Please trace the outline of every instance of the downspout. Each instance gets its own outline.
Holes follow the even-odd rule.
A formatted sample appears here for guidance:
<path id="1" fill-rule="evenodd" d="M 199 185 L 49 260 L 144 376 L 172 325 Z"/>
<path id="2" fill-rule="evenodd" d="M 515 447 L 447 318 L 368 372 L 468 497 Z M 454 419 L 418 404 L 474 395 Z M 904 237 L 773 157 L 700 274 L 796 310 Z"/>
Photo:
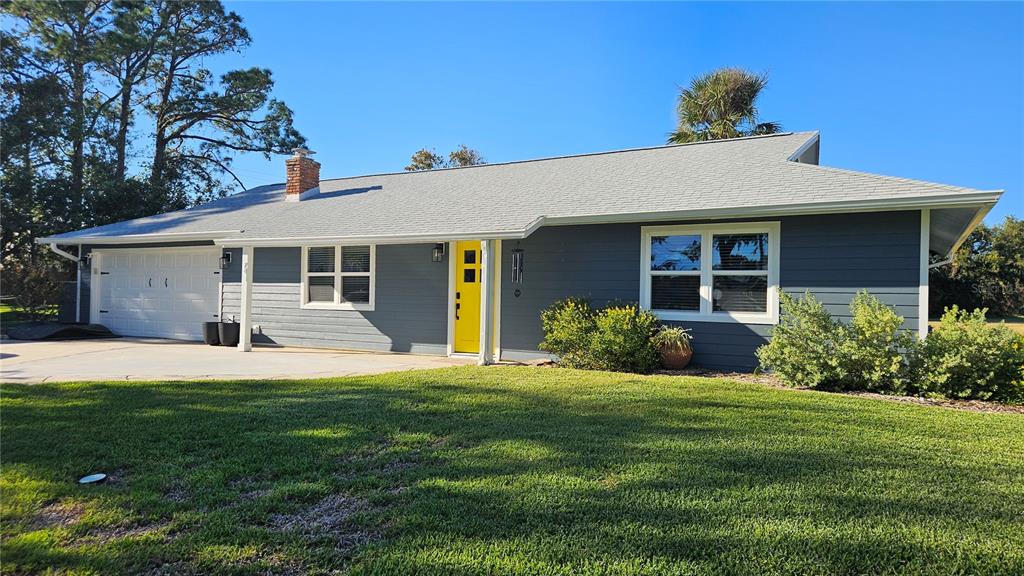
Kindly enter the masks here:
<path id="1" fill-rule="evenodd" d="M 49 244 L 50 249 L 58 255 L 71 261 L 75 262 L 76 272 L 76 287 L 75 310 L 76 323 L 80 323 L 81 270 L 80 266 L 82 246 L 78 244 L 78 257 L 60 248 L 55 244 Z"/>
<path id="2" fill-rule="evenodd" d="M 935 263 L 929 264 L 928 269 L 932 269 L 936 268 L 952 263 L 955 258 L 951 257 L 944 260 Z"/>

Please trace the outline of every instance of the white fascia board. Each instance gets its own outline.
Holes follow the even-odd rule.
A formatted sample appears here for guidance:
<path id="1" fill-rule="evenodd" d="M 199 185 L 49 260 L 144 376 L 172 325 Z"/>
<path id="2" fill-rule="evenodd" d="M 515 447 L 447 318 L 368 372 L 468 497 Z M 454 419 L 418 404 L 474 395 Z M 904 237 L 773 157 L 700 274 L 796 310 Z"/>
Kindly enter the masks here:
<path id="1" fill-rule="evenodd" d="M 544 217 L 539 217 L 522 230 L 516 231 L 498 231 L 444 234 L 423 234 L 364 236 L 334 236 L 255 238 L 222 238 L 213 240 L 215 244 L 221 246 L 287 247 L 320 244 L 342 245 L 363 244 L 399 244 L 451 242 L 463 240 L 522 240 L 546 223 Z"/>
<path id="2" fill-rule="evenodd" d="M 648 212 L 565 217 L 551 216 L 546 217 L 544 224 L 549 226 L 564 225 L 617 223 L 732 218 L 753 218 L 757 217 L 886 211 L 895 210 L 919 210 L 923 208 L 940 208 L 993 205 L 999 198 L 1003 191 L 993 191 L 947 196 L 925 196 L 906 198 L 783 205 Z"/>
<path id="3" fill-rule="evenodd" d="M 820 139 L 820 134 L 818 131 L 814 131 L 810 138 L 788 157 L 786 161 L 795 161 L 805 152 L 814 145 L 818 143 Z"/>
<path id="4" fill-rule="evenodd" d="M 59 244 L 68 245 L 97 244 L 107 245 L 122 244 L 134 244 L 164 242 L 175 242 L 205 240 L 211 241 L 226 234 L 233 234 L 243 232 L 239 230 L 222 230 L 220 231 L 169 233 L 138 234 L 130 235 L 108 236 L 80 236 L 68 238 L 47 237 L 36 239 L 36 243 L 55 245 Z"/>

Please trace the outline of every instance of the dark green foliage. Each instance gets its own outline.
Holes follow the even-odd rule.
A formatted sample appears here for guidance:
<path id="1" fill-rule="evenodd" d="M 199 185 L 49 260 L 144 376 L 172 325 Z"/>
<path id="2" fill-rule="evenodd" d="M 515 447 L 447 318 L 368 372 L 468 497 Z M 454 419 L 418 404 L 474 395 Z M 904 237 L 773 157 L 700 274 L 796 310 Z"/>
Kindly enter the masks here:
<path id="1" fill-rule="evenodd" d="M 235 70 L 217 77 L 203 66 L 206 59 L 245 48 L 251 40 L 240 18 L 217 1 L 171 2 L 159 0 L 55 2 L 36 0 L 15 0 L 1 4 L 6 25 L 0 33 L 0 122 L 3 144 L 0 148 L 3 225 L 1 262 L 34 262 L 40 252 L 34 238 L 189 206 L 227 193 L 226 176 L 240 189 L 244 184 L 230 172 L 235 153 L 282 154 L 305 141 L 294 128 L 292 111 L 272 95 L 273 81 L 269 70 L 258 68 Z"/>
<path id="2" fill-rule="evenodd" d="M 998 316 L 1024 315 L 1024 221 L 1008 215 L 1002 223 L 994 226 L 980 225 L 956 252 L 952 263 L 932 270 L 930 274 L 930 297 L 929 302 L 932 314 L 938 314 L 947 308 L 956 305 L 964 309 L 986 308 Z"/>
<path id="3" fill-rule="evenodd" d="M 669 135 L 668 143 L 674 144 L 778 133 L 782 131 L 781 125 L 775 122 L 760 122 L 758 118 L 757 98 L 768 82 L 767 74 L 756 74 L 737 68 L 722 68 L 692 79 L 690 86 L 680 90 L 677 106 L 678 125 L 677 130 Z"/>
<path id="4" fill-rule="evenodd" d="M 797 392 L 719 379 L 635 375 L 524 367 L 461 368 L 306 381 L 111 382 L 82 384 L 4 385 L 0 395 L 2 572 L 13 574 L 346 574 L 641 575 L 727 574 L 741 576 L 796 574 L 1019 574 L 1024 572 L 1022 497 L 1024 418 L 810 392 Z M 293 517 L 339 497 L 363 504 L 333 532 L 275 529 L 281 516 Z M 84 489 L 73 481 L 94 470 L 115 474 L 115 481 Z"/>
<path id="5" fill-rule="evenodd" d="M 922 360 L 922 376 L 919 387 L 922 394 L 954 398 L 968 398 L 1009 402 L 1024 402 L 1024 337 L 1001 325 L 991 325 L 986 322 L 985 310 L 966 311 L 954 306 L 946 311 L 937 327 L 933 329 L 924 342 Z"/>
<path id="6" fill-rule="evenodd" d="M 431 150 L 424 148 L 419 150 L 411 156 L 410 164 L 405 167 L 405 171 L 416 171 L 462 167 L 486 164 L 485 160 L 479 152 L 464 145 L 460 145 L 458 149 L 450 152 L 447 159 Z"/>
<path id="7" fill-rule="evenodd" d="M 49 317 L 62 300 L 64 293 L 64 282 L 71 278 L 64 265 L 53 257 L 39 257 L 35 261 L 23 260 L 13 260 L 5 265 L 0 280 L 0 293 L 13 298 L 9 303 L 14 310 L 31 319 L 40 320 Z"/>
<path id="8" fill-rule="evenodd" d="M 556 302 L 540 314 L 545 335 L 539 348 L 558 356 L 560 365 L 572 368 L 648 373 L 658 366 L 658 353 L 652 338 L 660 325 L 656 316 L 633 305 L 612 305 L 599 310 L 594 310 L 586 299 L 570 298 Z"/>

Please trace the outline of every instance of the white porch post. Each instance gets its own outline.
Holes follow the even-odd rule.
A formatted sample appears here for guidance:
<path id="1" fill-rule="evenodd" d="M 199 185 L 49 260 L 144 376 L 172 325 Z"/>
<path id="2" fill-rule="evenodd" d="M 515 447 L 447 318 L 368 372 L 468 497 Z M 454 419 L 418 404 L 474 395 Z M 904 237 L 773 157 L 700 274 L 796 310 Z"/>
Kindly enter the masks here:
<path id="1" fill-rule="evenodd" d="M 493 362 L 494 303 L 494 274 L 495 240 L 483 240 L 481 244 L 481 266 L 480 270 L 481 290 L 480 304 L 481 308 L 480 339 L 478 365 L 486 365 Z"/>
<path id="2" fill-rule="evenodd" d="M 927 338 L 928 333 L 929 287 L 930 229 L 930 209 L 921 209 L 920 240 L 920 266 L 919 289 L 919 321 L 918 332 L 921 339 Z"/>
<path id="3" fill-rule="evenodd" d="M 246 246 L 242 248 L 241 271 L 240 317 L 238 351 L 251 352 L 251 331 L 252 327 L 251 314 L 252 305 L 253 255 L 253 246 Z"/>
<path id="4" fill-rule="evenodd" d="M 82 261 L 82 247 L 80 243 L 78 246 L 78 260 L 75 262 L 76 266 L 76 277 L 75 318 L 76 323 L 81 323 L 81 290 L 82 274 L 81 269 Z"/>

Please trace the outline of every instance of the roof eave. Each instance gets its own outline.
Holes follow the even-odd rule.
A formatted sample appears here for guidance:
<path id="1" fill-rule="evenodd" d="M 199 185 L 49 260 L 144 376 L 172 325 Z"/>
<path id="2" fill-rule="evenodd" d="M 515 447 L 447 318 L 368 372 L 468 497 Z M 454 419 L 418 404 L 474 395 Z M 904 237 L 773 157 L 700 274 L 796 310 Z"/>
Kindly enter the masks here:
<path id="1" fill-rule="evenodd" d="M 565 217 L 547 216 L 544 223 L 548 226 L 661 221 L 666 220 L 678 220 L 740 218 L 838 213 L 891 211 L 900 210 L 917 210 L 925 208 L 962 207 L 970 206 L 990 207 L 996 203 L 1002 194 L 1001 190 L 954 195 L 923 196 L 910 198 L 904 198 L 777 205 L 670 211 L 640 212 Z"/>
<path id="2" fill-rule="evenodd" d="M 36 244 L 63 245 L 77 245 L 100 244 L 106 245 L 119 244 L 141 244 L 170 242 L 213 241 L 227 234 L 241 233 L 243 230 L 219 230 L 217 231 L 161 233 L 119 235 L 104 236 L 100 235 L 84 235 L 68 237 L 53 236 L 35 239 Z"/>

